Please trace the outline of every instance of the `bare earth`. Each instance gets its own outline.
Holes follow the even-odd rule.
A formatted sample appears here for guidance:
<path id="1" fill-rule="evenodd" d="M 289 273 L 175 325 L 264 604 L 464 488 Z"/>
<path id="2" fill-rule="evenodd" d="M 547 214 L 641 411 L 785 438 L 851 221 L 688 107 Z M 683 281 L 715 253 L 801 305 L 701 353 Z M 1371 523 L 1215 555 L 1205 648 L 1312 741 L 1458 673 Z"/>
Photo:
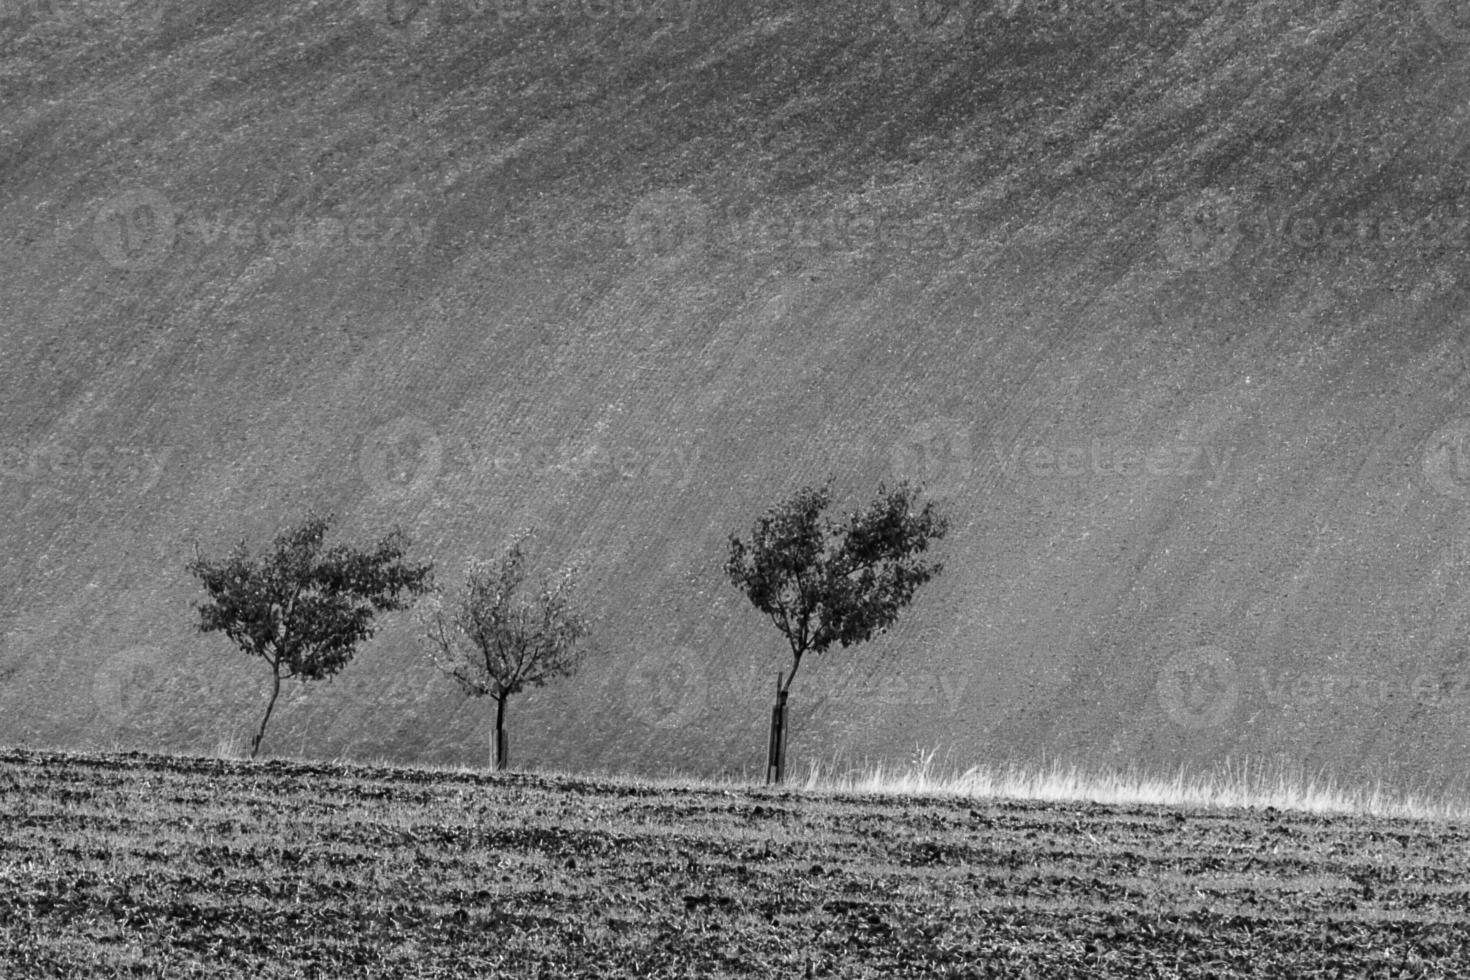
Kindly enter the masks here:
<path id="1" fill-rule="evenodd" d="M 11 751 L 0 754 L 0 976 L 490 977 L 881 976 L 1132 977 L 1447 976 L 1467 962 L 1467 833 L 1460 825 L 1256 811 L 1214 812 L 1033 802 L 830 797 L 748 788 L 667 788 L 614 780 L 127 756 L 80 756 Z"/>

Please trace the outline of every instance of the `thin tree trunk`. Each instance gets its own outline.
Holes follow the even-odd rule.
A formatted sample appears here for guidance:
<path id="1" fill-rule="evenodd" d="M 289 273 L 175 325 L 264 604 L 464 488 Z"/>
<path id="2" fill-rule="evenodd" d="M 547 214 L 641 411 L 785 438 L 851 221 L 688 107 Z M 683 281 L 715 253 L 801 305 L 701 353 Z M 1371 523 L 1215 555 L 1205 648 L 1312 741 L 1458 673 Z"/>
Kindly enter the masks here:
<path id="1" fill-rule="evenodd" d="M 787 741 L 789 729 L 789 723 L 786 692 L 782 692 L 778 699 L 779 725 L 777 757 L 776 784 L 784 783 L 786 767 Z"/>
<path id="2" fill-rule="evenodd" d="M 799 668 L 802 658 L 802 653 L 794 653 L 793 660 L 793 666 L 790 674 L 785 677 L 783 683 L 778 684 L 778 693 L 784 694 L 788 692 L 791 684 Z"/>
<path id="3" fill-rule="evenodd" d="M 790 686 L 801 663 L 802 653 L 793 650 L 793 666 L 789 675 L 778 675 L 777 694 L 776 704 L 773 710 L 769 738 L 767 777 L 767 785 L 784 783 L 788 722 L 787 700 Z"/>
<path id="4" fill-rule="evenodd" d="M 495 726 L 494 745 L 495 758 L 494 767 L 496 771 L 503 771 L 508 765 L 508 754 L 504 729 L 504 716 L 508 692 L 496 699 L 497 707 Z"/>
<path id="5" fill-rule="evenodd" d="M 252 742 L 251 753 L 252 760 L 256 758 L 262 740 L 266 730 L 267 725 L 280 692 L 281 680 L 278 665 L 273 672 L 273 686 L 272 693 L 259 729 Z"/>
<path id="6" fill-rule="evenodd" d="M 769 737 L 768 762 L 766 779 L 767 785 L 780 784 L 784 781 L 787 719 L 787 689 L 789 685 L 789 678 L 784 684 L 780 675 L 778 677 L 776 705 L 773 709 Z"/>

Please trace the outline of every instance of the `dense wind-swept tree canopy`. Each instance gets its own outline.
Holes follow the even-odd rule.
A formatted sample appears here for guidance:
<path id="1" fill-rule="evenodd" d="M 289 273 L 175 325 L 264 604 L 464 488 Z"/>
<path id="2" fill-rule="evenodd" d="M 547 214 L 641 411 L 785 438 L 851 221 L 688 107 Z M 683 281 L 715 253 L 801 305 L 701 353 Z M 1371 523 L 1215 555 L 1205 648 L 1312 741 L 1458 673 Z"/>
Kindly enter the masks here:
<path id="1" fill-rule="evenodd" d="M 872 504 L 838 522 L 824 516 L 833 499 L 830 481 L 822 486 L 803 488 L 755 522 L 749 542 L 731 534 L 725 573 L 759 611 L 767 615 L 787 640 L 794 659 L 780 690 L 787 691 L 806 653 L 822 653 L 835 644 L 846 647 L 869 640 L 892 624 L 920 587 L 942 571 L 942 564 L 922 558 L 931 544 L 946 535 L 949 524 L 931 501 L 918 506 L 918 491 L 905 482 L 891 489 L 881 485 Z"/>
<path id="2" fill-rule="evenodd" d="M 273 691 L 250 750 L 255 757 L 284 679 L 318 680 L 336 675 L 349 663 L 359 645 L 373 636 L 375 618 L 381 613 L 403 609 L 431 587 L 432 565 L 405 561 L 409 540 L 397 528 L 366 550 L 343 544 L 325 548 L 325 539 L 334 519 L 314 513 L 276 536 L 272 552 L 254 558 L 244 540 L 226 557 L 214 560 L 197 553 L 187 569 L 199 579 L 210 599 L 197 605 L 200 632 L 224 632 L 246 655 L 261 658 L 272 668 Z"/>

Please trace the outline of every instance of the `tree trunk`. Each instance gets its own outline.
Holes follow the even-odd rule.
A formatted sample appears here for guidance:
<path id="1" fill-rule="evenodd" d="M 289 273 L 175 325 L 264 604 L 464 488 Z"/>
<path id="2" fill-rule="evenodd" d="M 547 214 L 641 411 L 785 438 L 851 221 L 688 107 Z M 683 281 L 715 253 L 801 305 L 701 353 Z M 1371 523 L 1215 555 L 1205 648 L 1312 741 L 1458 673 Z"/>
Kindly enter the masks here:
<path id="1" fill-rule="evenodd" d="M 506 735 L 504 729 L 504 717 L 507 698 L 509 693 L 500 695 L 496 700 L 497 706 L 494 739 L 494 771 L 502 771 L 508 766 L 508 748 Z"/>
<path id="2" fill-rule="evenodd" d="M 253 739 L 251 749 L 251 760 L 255 759 L 258 753 L 260 745 L 266 730 L 267 725 L 280 692 L 281 680 L 278 666 L 273 669 L 273 684 L 272 693 L 265 711 L 259 730 Z"/>
<path id="3" fill-rule="evenodd" d="M 784 778 L 787 738 L 787 700 L 789 689 L 802 660 L 802 652 L 793 647 L 793 665 L 790 674 L 778 674 L 777 695 L 776 703 L 772 714 L 766 779 L 767 785 L 783 783 Z"/>
<path id="4" fill-rule="evenodd" d="M 778 692 L 782 695 L 787 693 L 798 669 L 802 659 L 802 653 L 794 651 L 792 672 L 784 677 L 784 682 L 780 680 L 780 675 L 778 675 Z"/>
<path id="5" fill-rule="evenodd" d="M 786 746 L 787 712 L 787 689 L 789 685 L 789 677 L 783 685 L 778 674 L 777 700 L 772 712 L 766 784 L 782 784 L 784 777 Z"/>

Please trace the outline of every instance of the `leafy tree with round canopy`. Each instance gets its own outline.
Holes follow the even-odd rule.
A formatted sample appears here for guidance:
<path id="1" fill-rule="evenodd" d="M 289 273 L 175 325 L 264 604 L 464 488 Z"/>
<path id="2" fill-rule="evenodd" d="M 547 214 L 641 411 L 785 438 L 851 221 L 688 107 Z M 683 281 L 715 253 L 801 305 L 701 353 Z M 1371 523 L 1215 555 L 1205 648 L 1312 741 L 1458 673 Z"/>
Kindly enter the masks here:
<path id="1" fill-rule="evenodd" d="M 918 503 L 919 490 L 904 482 L 891 489 L 881 484 L 872 503 L 839 521 L 824 516 L 832 501 L 832 482 L 802 488 L 756 522 L 747 541 L 732 533 L 724 569 L 728 577 L 786 638 L 792 655 L 791 670 L 778 682 L 777 707 L 773 722 L 771 765 L 777 782 L 784 767 L 784 710 L 790 686 L 806 655 L 823 653 L 835 644 L 844 648 L 863 642 L 885 631 L 912 600 L 919 587 L 942 572 L 942 564 L 923 557 L 931 545 L 945 536 L 950 524 L 932 502 Z"/>
<path id="2" fill-rule="evenodd" d="M 397 528 L 366 549 L 344 544 L 326 547 L 325 540 L 334 518 L 310 512 L 300 523 L 277 534 L 270 553 L 255 557 L 243 540 L 224 558 L 211 559 L 198 552 L 186 568 L 199 579 L 209 599 L 197 605 L 200 632 L 224 632 L 247 656 L 263 658 L 272 671 L 272 688 L 259 729 L 251 742 L 251 758 L 256 758 L 284 679 L 297 678 L 305 682 L 333 677 L 349 664 L 359 645 L 374 636 L 377 615 L 406 608 L 431 588 L 432 564 L 406 561 L 409 539 Z"/>

